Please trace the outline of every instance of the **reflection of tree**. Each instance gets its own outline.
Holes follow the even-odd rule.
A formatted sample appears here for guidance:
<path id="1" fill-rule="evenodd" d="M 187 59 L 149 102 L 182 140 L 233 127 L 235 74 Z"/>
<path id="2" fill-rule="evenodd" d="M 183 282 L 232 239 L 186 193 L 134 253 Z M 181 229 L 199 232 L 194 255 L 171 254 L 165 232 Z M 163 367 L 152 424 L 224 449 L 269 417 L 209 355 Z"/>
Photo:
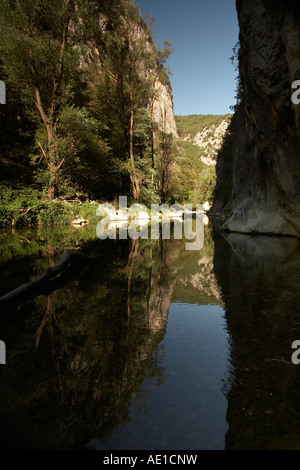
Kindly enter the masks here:
<path id="1" fill-rule="evenodd" d="M 148 242 L 117 245 L 109 242 L 103 254 L 103 244 L 97 242 L 90 247 L 90 252 L 95 258 L 100 251 L 99 263 L 93 263 L 73 282 L 47 297 L 39 297 L 36 301 L 19 306 L 19 314 L 10 314 L 9 318 L 22 318 L 22 327 L 15 329 L 13 342 L 10 347 L 11 357 L 10 361 L 11 367 L 4 370 L 3 399 L 0 405 L 1 410 L 25 435 L 29 431 L 32 439 L 47 448 L 83 448 L 91 438 L 109 439 L 117 427 L 124 424 L 130 419 L 129 404 L 133 393 L 138 391 L 145 377 L 157 377 L 160 382 L 163 372 L 159 366 L 157 349 L 165 333 L 166 317 L 160 322 L 161 308 L 155 309 L 156 278 L 162 287 L 169 284 L 169 277 L 161 275 L 165 264 L 160 262 L 160 246 Z M 151 314 L 160 328 L 154 330 L 149 325 L 149 295 L 151 299 Z M 55 263 L 57 255 L 56 250 L 48 250 L 50 265 Z M 128 304 L 130 308 L 130 318 L 128 318 Z M 6 329 L 12 328 L 8 321 Z"/>
<path id="2" fill-rule="evenodd" d="M 171 247 L 167 240 L 161 238 L 159 242 L 160 250 L 160 259 L 156 275 L 151 279 L 148 297 L 148 323 L 150 330 L 154 332 L 162 330 L 165 330 L 167 323 L 169 309 L 172 298 L 172 295 L 174 287 L 174 275 L 171 270 L 172 261 L 171 260 L 169 251 Z M 164 281 L 168 280 L 168 282 Z"/>
<path id="3" fill-rule="evenodd" d="M 54 333 L 52 322 L 52 320 L 53 312 L 55 307 L 55 303 L 54 299 L 55 293 L 54 293 L 47 297 L 47 305 L 46 309 L 45 314 L 39 327 L 36 333 L 35 347 L 36 351 L 39 347 L 39 346 L 44 329 L 48 324 L 48 329 L 53 345 Z"/>
<path id="4" fill-rule="evenodd" d="M 138 253 L 140 244 L 140 239 L 133 239 L 132 242 L 131 248 L 128 260 L 128 289 L 127 294 L 128 292 L 127 304 L 128 316 L 130 319 L 131 311 L 131 287 L 133 272 L 135 264 L 136 257 Z"/>
<path id="5" fill-rule="evenodd" d="M 164 379 L 164 371 L 161 366 L 159 345 L 165 336 L 170 301 L 201 301 L 203 297 L 190 281 L 203 267 L 198 264 L 200 259 L 212 259 L 213 247 L 207 239 L 206 247 L 200 252 L 187 252 L 183 240 L 108 240 L 101 242 L 82 232 L 82 241 L 75 243 L 69 231 L 56 238 L 52 229 L 42 243 L 44 257 L 38 256 L 40 245 L 28 257 L 33 276 L 56 263 L 62 247 L 81 247 L 83 252 L 96 259 L 63 288 L 46 297 L 39 297 L 35 301 L 22 304 L 17 308 L 8 310 L 0 319 L 1 333 L 8 338 L 7 346 L 9 367 L 2 370 L 0 414 L 5 414 L 24 434 L 28 434 L 44 448 L 60 448 L 81 449 L 93 438 L 110 439 L 116 429 L 130 421 L 129 405 L 133 394 L 140 396 L 141 385 L 146 377 L 156 378 L 158 386 Z M 181 282 L 188 278 L 188 286 L 185 291 Z M 27 246 L 30 251 L 34 248 L 33 242 Z M 21 267 L 16 261 L 16 271 Z"/>
<path id="6" fill-rule="evenodd" d="M 300 254 L 298 241 L 287 238 L 254 237 L 232 234 L 225 237 L 216 237 L 214 265 L 218 281 L 221 287 L 226 309 L 226 317 L 230 339 L 230 354 L 231 366 L 230 375 L 224 389 L 228 402 L 227 420 L 229 427 L 226 437 L 226 448 L 243 450 L 254 449 L 270 450 L 283 449 L 299 449 L 300 435 L 299 431 L 300 417 L 299 394 L 300 387 L 299 370 L 291 362 L 291 343 L 299 337 L 299 312 Z"/>
<path id="7" fill-rule="evenodd" d="M 172 251 L 173 244 L 168 241 L 161 238 L 157 243 L 152 241 L 143 243 L 139 240 L 132 240 L 126 271 L 128 278 L 128 301 L 129 311 L 131 311 L 131 301 L 134 296 L 132 296 L 132 283 L 137 291 L 139 284 L 145 293 L 143 304 L 143 308 L 147 316 L 147 328 L 153 332 L 165 331 L 169 307 L 171 302 L 174 282 L 174 274 L 171 267 L 173 259 L 172 255 Z"/>

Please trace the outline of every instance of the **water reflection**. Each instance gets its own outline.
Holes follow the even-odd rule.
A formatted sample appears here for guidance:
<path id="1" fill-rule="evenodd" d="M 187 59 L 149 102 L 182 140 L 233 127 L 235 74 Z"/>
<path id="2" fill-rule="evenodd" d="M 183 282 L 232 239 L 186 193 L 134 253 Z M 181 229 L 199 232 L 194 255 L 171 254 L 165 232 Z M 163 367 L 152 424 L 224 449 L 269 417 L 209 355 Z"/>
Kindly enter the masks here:
<path id="1" fill-rule="evenodd" d="M 204 248 L 199 251 L 186 251 L 185 240 L 95 240 L 95 233 L 84 226 L 80 232 L 67 229 L 37 229 L 12 233 L 2 232 L 1 294 L 11 290 L 56 263 L 59 254 L 67 249 L 80 249 L 96 261 L 89 264 L 63 287 L 51 293 L 6 309 L 1 312 L 0 324 L 1 338 L 7 344 L 7 366 L 0 369 L 1 392 L 0 413 L 18 435 L 19 440 L 28 439 L 37 447 L 53 449 L 84 449 L 91 442 L 97 448 L 158 448 L 167 449 L 220 448 L 224 447 L 226 401 L 221 390 L 227 362 L 226 337 L 222 304 L 213 272 L 213 242 L 207 227 Z"/>
<path id="2" fill-rule="evenodd" d="M 1 423 L 6 440 L 1 440 L 2 449 L 8 445 L 8 439 L 17 448 L 30 445 L 46 449 L 172 449 L 299 449 L 300 394 L 300 369 L 291 362 L 292 342 L 300 338 L 299 304 L 300 264 L 299 242 L 291 238 L 258 237 L 213 234 L 209 225 L 205 230 L 205 243 L 200 251 L 187 251 L 185 240 L 97 240 L 94 228 L 84 227 L 77 231 L 69 228 L 16 230 L 12 233 L 5 231 L 0 233 L 1 261 L 0 268 L 0 296 L 34 277 L 56 263 L 61 252 L 68 250 L 80 250 L 94 259 L 54 292 L 1 310 L 0 320 L 0 339 L 6 342 L 7 366 L 0 366 L 1 401 L 0 406 Z"/>
<path id="3" fill-rule="evenodd" d="M 300 303 L 300 257 L 299 242 L 291 238 L 257 237 L 231 234 L 224 236 L 217 236 L 215 242 L 214 266 L 218 282 L 221 287 L 226 309 L 226 319 L 230 340 L 231 377 L 226 386 L 228 405 L 227 419 L 229 427 L 226 437 L 226 449 L 300 449 L 299 423 L 300 417 L 300 407 L 299 403 L 300 383 L 299 368 L 291 363 L 291 343 L 300 337 L 299 307 Z"/>

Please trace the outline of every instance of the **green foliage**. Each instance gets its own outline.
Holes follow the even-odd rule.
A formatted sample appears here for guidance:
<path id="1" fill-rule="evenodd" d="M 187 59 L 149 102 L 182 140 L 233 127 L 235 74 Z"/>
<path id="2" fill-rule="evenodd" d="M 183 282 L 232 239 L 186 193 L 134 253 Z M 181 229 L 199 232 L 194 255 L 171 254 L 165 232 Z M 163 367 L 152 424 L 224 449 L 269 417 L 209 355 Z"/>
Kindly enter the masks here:
<path id="1" fill-rule="evenodd" d="M 40 200 L 38 191 L 33 189 L 22 186 L 18 186 L 13 188 L 6 184 L 1 182 L 0 187 L 0 226 L 11 225 L 27 225 L 37 223 L 37 213 L 44 208 L 44 203 Z"/>
<path id="2" fill-rule="evenodd" d="M 238 41 L 232 50 L 233 51 L 233 55 L 230 59 L 231 63 L 235 68 L 236 73 L 237 71 L 236 82 L 236 91 L 235 89 L 236 95 L 235 94 L 236 103 L 230 107 L 234 113 L 237 109 L 243 98 L 244 90 L 244 89 L 240 72 L 239 67 L 240 69 L 240 48 L 241 46 L 239 41 Z"/>
<path id="3" fill-rule="evenodd" d="M 84 25 L 80 28 L 70 27 L 79 21 L 81 9 L 79 5 L 75 8 L 74 3 L 60 0 L 25 0 L 21 2 L 12 2 L 8 0 L 4 0 L 1 5 L 0 18 L 0 61 L 9 86 L 15 90 L 19 100 L 29 111 L 27 115 L 36 127 L 36 147 L 44 164 L 44 168 L 49 171 L 48 188 L 54 196 L 61 167 L 68 156 L 61 149 L 67 147 L 57 127 L 62 110 L 67 106 L 81 101 L 85 87 L 83 81 L 83 71 L 80 65 L 80 60 L 83 53 L 80 40 L 84 34 Z"/>
<path id="4" fill-rule="evenodd" d="M 141 202 L 148 208 L 150 208 L 152 204 L 160 204 L 161 202 L 161 198 L 156 189 L 150 187 L 150 184 L 149 187 L 143 186 L 141 192 Z"/>
<path id="5" fill-rule="evenodd" d="M 53 202 L 49 203 L 47 202 L 39 213 L 37 217 L 39 223 L 43 225 L 64 225 L 68 223 L 70 219 L 70 212 L 66 206 L 60 203 Z"/>
<path id="6" fill-rule="evenodd" d="M 75 203 L 71 206 L 71 211 L 73 219 L 74 218 L 82 218 L 88 220 L 88 221 L 90 225 L 94 225 L 99 222 L 99 217 L 96 215 L 98 206 L 97 204 L 89 202 L 86 202 L 81 204 Z"/>
<path id="7" fill-rule="evenodd" d="M 99 194 L 99 188 L 102 184 L 102 174 L 109 176 L 113 168 L 109 168 L 112 164 L 110 149 L 106 139 L 102 137 L 105 133 L 106 127 L 101 121 L 94 118 L 86 108 L 76 108 L 72 106 L 66 106 L 60 113 L 57 127 L 59 136 L 57 143 L 60 156 L 65 159 L 65 163 L 62 169 L 61 183 L 59 189 L 59 193 L 61 197 L 72 197 L 84 194 L 92 197 Z"/>
<path id="8" fill-rule="evenodd" d="M 174 174 L 172 180 L 174 198 L 181 203 L 187 202 L 194 205 L 206 202 L 212 203 L 213 201 L 216 182 L 216 172 L 215 165 L 206 165 L 201 158 L 207 156 L 201 148 L 190 141 L 200 132 L 205 128 L 217 127 L 225 120 L 230 123 L 232 120 L 232 114 L 226 115 L 203 115 L 175 116 L 178 132 L 180 136 L 180 151 L 177 156 Z M 206 139 L 214 136 L 213 129 L 207 134 Z M 209 150 L 211 146 L 209 143 L 206 148 Z M 185 140 L 184 137 L 189 137 L 189 140 Z"/>
<path id="9" fill-rule="evenodd" d="M 58 200 L 50 202 L 38 190 L 19 185 L 13 188 L 6 183 L 0 183 L 0 227 L 10 226 L 19 227 L 17 226 L 44 225 L 66 225 L 71 223 L 74 219 L 79 218 L 86 219 L 89 224 L 95 224 L 98 220 L 96 214 L 97 204 L 88 202 L 82 203 L 78 200 L 74 202 L 70 202 L 62 200 Z"/>
<path id="10" fill-rule="evenodd" d="M 157 50 L 158 58 L 158 75 L 161 82 L 162 83 L 167 85 L 171 88 L 171 83 L 168 75 L 173 75 L 171 70 L 169 66 L 166 66 L 166 63 L 169 57 L 174 51 L 175 49 L 171 46 L 173 46 L 171 41 L 165 40 L 164 43 L 164 49 L 159 49 Z"/>
<path id="11" fill-rule="evenodd" d="M 202 131 L 206 127 L 216 126 L 217 128 L 221 124 L 224 119 L 229 121 L 233 115 L 229 114 L 227 115 L 203 115 L 175 116 L 176 123 L 179 136 L 182 137 L 190 135 L 193 140 L 197 133 Z"/>
<path id="12" fill-rule="evenodd" d="M 172 51 L 172 44 L 166 41 L 162 50 L 155 46 L 147 24 L 142 20 L 138 9 L 131 0 L 82 0 L 66 2 L 62 0 L 25 0 L 21 2 L 3 0 L 0 12 L 0 72 L 7 85 L 8 104 L 0 109 L 0 166 L 1 176 L 14 191 L 13 201 L 6 199 L 1 203 L 2 224 L 48 223 L 67 222 L 69 218 L 63 199 L 98 200 L 113 200 L 120 194 L 134 195 L 131 187 L 133 176 L 137 179 L 141 201 L 159 202 L 161 193 L 161 142 L 153 150 L 153 134 L 158 131 L 150 111 L 157 96 L 157 81 L 170 85 L 165 63 Z M 19 201 L 24 188 L 29 188 L 27 201 Z M 48 206 L 46 198 L 55 200 L 55 207 Z M 31 210 L 23 215 L 22 207 Z M 21 203 L 20 210 L 13 208 Z"/>
<path id="13" fill-rule="evenodd" d="M 171 184 L 174 167 L 174 158 L 178 151 L 178 148 L 172 135 L 168 133 L 164 131 L 159 131 L 159 143 L 160 157 L 158 163 L 158 169 L 160 177 L 161 200 L 164 203 L 173 199 L 172 188 Z"/>
<path id="14" fill-rule="evenodd" d="M 189 142 L 181 141 L 180 146 L 180 150 L 176 161 L 174 173 L 172 180 L 172 193 L 176 201 L 182 204 L 189 203 L 194 205 L 212 201 L 213 194 L 215 183 L 215 168 L 213 165 L 209 166 L 205 165 L 201 159 L 201 149 L 197 146 Z"/>
<path id="15" fill-rule="evenodd" d="M 78 75 L 79 48 L 72 47 L 72 41 L 79 40 L 76 36 L 77 30 L 73 31 L 61 58 L 61 42 L 66 26 L 66 15 L 76 21 L 76 13 L 70 1 L 68 8 L 61 0 L 25 0 L 21 2 L 11 2 L 7 0 L 3 0 L 1 5 L 0 24 L 0 55 L 3 62 L 3 66 L 9 82 L 19 91 L 22 101 L 29 104 L 34 104 L 36 99 L 35 92 L 37 87 L 39 87 L 45 110 L 51 107 L 53 79 L 60 79 L 63 67 L 64 78 L 61 84 L 58 105 L 63 101 L 65 92 L 70 93 L 70 84 L 75 82 Z"/>

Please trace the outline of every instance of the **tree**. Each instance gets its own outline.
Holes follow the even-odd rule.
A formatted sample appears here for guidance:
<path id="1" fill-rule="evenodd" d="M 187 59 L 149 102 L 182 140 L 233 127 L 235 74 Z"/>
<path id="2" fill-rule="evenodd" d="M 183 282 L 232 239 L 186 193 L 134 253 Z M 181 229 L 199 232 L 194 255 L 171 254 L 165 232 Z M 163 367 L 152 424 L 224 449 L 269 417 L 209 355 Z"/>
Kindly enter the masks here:
<path id="1" fill-rule="evenodd" d="M 172 134 L 167 133 L 165 129 L 166 117 L 166 110 L 164 113 L 164 118 L 163 127 L 159 134 L 160 134 L 160 140 L 159 144 L 160 148 L 160 177 L 161 199 L 163 203 L 165 203 L 169 194 L 172 168 L 174 161 L 174 156 L 175 150 L 174 139 Z"/>
<path id="2" fill-rule="evenodd" d="M 49 200 L 74 189 L 75 195 L 82 194 L 109 198 L 126 189 L 137 200 L 144 196 L 142 191 L 153 190 L 155 165 L 154 134 L 156 130 L 150 108 L 157 97 L 157 81 L 165 82 L 168 78 L 163 65 L 170 51 L 170 44 L 166 43 L 166 52 L 158 51 L 152 40 L 148 26 L 141 18 L 139 11 L 130 0 L 3 0 L 0 12 L 0 66 L 9 90 L 13 90 L 18 102 L 29 120 L 26 156 L 35 167 L 35 180 L 47 193 Z"/>
<path id="3" fill-rule="evenodd" d="M 243 98 L 243 93 L 244 93 L 242 80 L 239 68 L 240 56 L 240 41 L 238 41 L 232 49 L 233 53 L 233 55 L 230 59 L 231 63 L 235 67 L 235 71 L 238 73 L 236 79 L 236 91 L 235 89 L 236 96 L 235 94 L 236 103 L 230 107 L 231 110 L 235 112 L 237 109 Z"/>
<path id="4" fill-rule="evenodd" d="M 139 11 L 133 6 L 131 2 L 125 2 L 124 17 L 121 18 L 120 25 L 120 31 L 118 36 L 121 40 L 121 55 L 125 60 L 123 63 L 123 79 L 125 79 L 125 91 L 127 87 L 129 110 L 129 170 L 132 192 L 134 199 L 140 200 L 143 175 L 139 170 L 137 165 L 136 158 L 142 155 L 135 156 L 135 146 L 137 134 L 147 139 L 149 138 L 150 124 L 150 115 L 147 108 L 153 85 L 151 78 L 151 72 L 155 67 L 157 58 L 154 48 L 147 46 L 147 29 L 145 24 L 140 20 Z"/>
<path id="5" fill-rule="evenodd" d="M 95 7 L 96 3 L 91 1 L 59 0 L 2 0 L 0 16 L 0 57 L 3 63 L 3 68 L 10 84 L 19 91 L 23 103 L 36 110 L 36 118 L 41 127 L 38 133 L 37 144 L 46 163 L 49 175 L 48 188 L 48 199 L 53 199 L 58 194 L 58 176 L 67 158 L 67 154 L 60 152 L 62 146 L 58 131 L 60 114 L 66 105 L 72 104 L 77 100 L 76 93 L 80 95 L 83 84 L 83 72 L 80 64 L 83 60 L 85 49 L 81 46 L 85 31 L 85 25 L 81 18 L 86 18 L 86 9 Z M 68 146 L 72 148 L 70 141 Z"/>
<path id="6" fill-rule="evenodd" d="M 135 200 L 140 200 L 142 186 L 148 176 L 144 174 L 148 170 L 145 155 L 148 151 L 148 143 L 151 138 L 151 100 L 154 94 L 155 81 L 153 77 L 157 75 L 158 61 L 158 55 L 147 26 L 140 16 L 139 10 L 128 0 L 120 0 L 118 9 L 107 10 L 104 16 L 106 18 L 102 36 L 98 40 L 98 49 L 101 62 L 101 75 L 94 105 L 100 113 L 108 113 L 113 123 L 118 123 L 119 137 L 114 132 L 114 142 L 121 144 L 118 149 L 119 153 L 122 147 L 126 157 L 126 164 L 130 181 L 131 192 Z"/>

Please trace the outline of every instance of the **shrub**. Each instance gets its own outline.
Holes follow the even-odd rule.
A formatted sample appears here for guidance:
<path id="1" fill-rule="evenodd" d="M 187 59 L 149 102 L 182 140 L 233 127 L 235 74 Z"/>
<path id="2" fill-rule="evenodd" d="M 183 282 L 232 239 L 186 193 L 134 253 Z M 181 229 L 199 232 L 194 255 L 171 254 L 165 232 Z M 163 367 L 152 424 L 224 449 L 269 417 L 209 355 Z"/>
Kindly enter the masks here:
<path id="1" fill-rule="evenodd" d="M 44 206 L 45 203 L 39 198 L 39 191 L 27 187 L 19 186 L 13 189 L 8 185 L 4 183 L 0 183 L 0 226 L 13 225 L 29 225 L 37 223 L 37 216 L 39 212 Z"/>
<path id="2" fill-rule="evenodd" d="M 55 202 L 50 203 L 46 203 L 45 205 L 38 214 L 37 219 L 40 224 L 47 225 L 65 225 L 69 223 L 72 216 L 69 207 L 61 203 Z"/>

